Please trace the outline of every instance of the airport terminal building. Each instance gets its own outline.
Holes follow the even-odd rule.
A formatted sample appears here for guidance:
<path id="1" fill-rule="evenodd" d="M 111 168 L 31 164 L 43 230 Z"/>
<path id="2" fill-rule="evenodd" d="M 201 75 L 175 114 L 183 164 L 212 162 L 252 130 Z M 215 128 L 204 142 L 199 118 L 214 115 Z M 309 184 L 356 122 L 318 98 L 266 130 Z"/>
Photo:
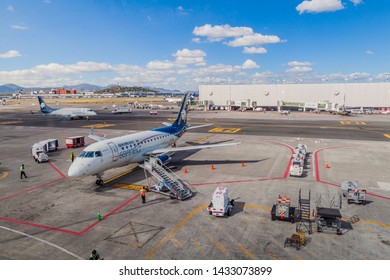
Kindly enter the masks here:
<path id="1" fill-rule="evenodd" d="M 303 108 L 300 110 L 329 109 L 341 106 L 360 108 L 386 108 L 390 107 L 390 83 L 338 83 L 330 84 L 326 83 L 320 84 L 282 84 L 230 85 L 199 85 L 199 100 L 203 102 L 207 107 L 214 106 L 223 106 L 235 108 L 240 107 L 254 108 L 257 107 L 274 107 Z"/>

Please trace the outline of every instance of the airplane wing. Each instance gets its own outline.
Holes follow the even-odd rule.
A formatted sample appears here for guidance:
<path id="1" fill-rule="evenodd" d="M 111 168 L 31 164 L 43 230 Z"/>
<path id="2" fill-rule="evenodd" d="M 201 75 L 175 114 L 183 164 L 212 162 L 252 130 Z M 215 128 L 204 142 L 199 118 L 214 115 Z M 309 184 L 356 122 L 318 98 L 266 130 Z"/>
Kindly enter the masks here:
<path id="1" fill-rule="evenodd" d="M 92 129 L 91 127 L 88 137 L 98 142 L 101 141 L 106 140 L 106 138 L 104 137 L 99 136 L 95 134 L 94 133 L 93 127 Z"/>
<path id="2" fill-rule="evenodd" d="M 241 140 L 240 142 L 230 143 L 215 144 L 203 145 L 190 146 L 180 147 L 170 147 L 158 149 L 148 152 L 149 155 L 155 154 L 159 154 L 171 152 L 186 151 L 193 150 L 206 149 L 218 147 L 231 146 L 237 145 L 241 144 Z"/>
<path id="3" fill-rule="evenodd" d="M 190 126 L 185 129 L 187 130 L 196 129 L 197 128 L 209 126 L 214 125 L 212 124 L 205 124 L 201 125 L 195 126 Z"/>

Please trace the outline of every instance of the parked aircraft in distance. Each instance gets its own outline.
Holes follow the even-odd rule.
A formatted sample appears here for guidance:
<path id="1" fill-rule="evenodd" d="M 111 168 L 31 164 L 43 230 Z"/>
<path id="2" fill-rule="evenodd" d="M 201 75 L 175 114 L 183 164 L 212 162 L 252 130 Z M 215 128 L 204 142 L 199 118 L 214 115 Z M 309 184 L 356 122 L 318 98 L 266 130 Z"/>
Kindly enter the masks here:
<path id="1" fill-rule="evenodd" d="M 182 101 L 182 98 L 167 97 L 165 98 L 164 99 L 164 100 L 170 103 L 177 103 Z"/>
<path id="2" fill-rule="evenodd" d="M 97 116 L 96 112 L 91 109 L 87 108 L 52 108 L 46 105 L 46 104 L 41 96 L 38 96 L 39 103 L 40 105 L 40 109 L 43 114 L 53 116 L 60 116 L 60 117 L 69 119 L 84 118 L 89 119 L 90 116 Z"/>
<path id="3" fill-rule="evenodd" d="M 168 153 L 173 152 L 204 149 L 236 145 L 242 142 L 201 145 L 180 147 L 176 147 L 175 143 L 187 130 L 211 125 L 211 124 L 192 126 L 187 125 L 188 100 L 191 94 L 185 94 L 177 119 L 172 124 L 164 123 L 167 126 L 109 139 L 95 135 L 92 131 L 88 137 L 98 141 L 85 148 L 73 162 L 68 171 L 68 177 L 79 177 L 91 175 L 97 176 L 96 185 L 103 185 L 102 175 L 104 171 L 131 163 L 137 163 L 142 162 L 150 156 L 155 156 L 163 163 L 168 163 L 171 159 Z"/>

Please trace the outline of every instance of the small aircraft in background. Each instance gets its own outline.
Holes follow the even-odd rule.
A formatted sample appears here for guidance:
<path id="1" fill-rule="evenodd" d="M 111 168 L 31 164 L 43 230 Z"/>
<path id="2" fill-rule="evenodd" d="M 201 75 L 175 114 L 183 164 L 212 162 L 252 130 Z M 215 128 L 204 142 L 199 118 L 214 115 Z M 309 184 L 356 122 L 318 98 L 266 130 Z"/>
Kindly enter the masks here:
<path id="1" fill-rule="evenodd" d="M 47 105 L 46 104 L 41 96 L 38 96 L 38 100 L 40 105 L 40 110 L 44 115 L 57 116 L 61 116 L 59 117 L 70 119 L 68 120 L 79 118 L 84 118 L 89 119 L 90 116 L 95 116 L 97 115 L 95 111 L 91 109 L 87 108 L 69 108 L 71 107 L 63 108 L 52 108 Z"/>

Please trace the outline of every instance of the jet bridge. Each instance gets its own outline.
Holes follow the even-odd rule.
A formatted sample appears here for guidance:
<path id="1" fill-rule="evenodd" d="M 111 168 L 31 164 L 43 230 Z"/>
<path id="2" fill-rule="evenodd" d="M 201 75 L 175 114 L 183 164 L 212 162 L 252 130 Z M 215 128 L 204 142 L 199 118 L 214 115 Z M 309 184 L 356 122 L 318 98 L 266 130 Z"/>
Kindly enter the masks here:
<path id="1" fill-rule="evenodd" d="M 195 193 L 195 189 L 179 177 L 166 166 L 162 163 L 160 159 L 156 157 L 149 157 L 149 159 L 145 160 L 143 165 L 139 165 L 145 170 L 145 176 L 148 182 L 148 186 L 149 190 L 170 196 L 172 198 L 180 200 L 184 200 L 189 198 Z M 152 176 L 148 177 L 148 172 Z"/>

